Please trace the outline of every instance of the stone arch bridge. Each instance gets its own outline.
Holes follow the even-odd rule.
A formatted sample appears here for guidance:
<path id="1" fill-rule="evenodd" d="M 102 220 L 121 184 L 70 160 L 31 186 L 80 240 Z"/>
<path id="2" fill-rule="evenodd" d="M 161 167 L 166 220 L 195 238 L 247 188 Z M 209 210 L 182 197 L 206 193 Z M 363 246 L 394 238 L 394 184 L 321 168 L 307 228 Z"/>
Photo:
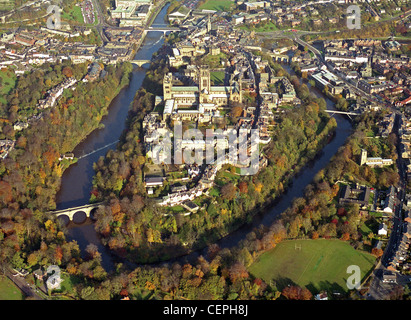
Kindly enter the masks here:
<path id="1" fill-rule="evenodd" d="M 130 60 L 129 62 L 133 64 L 139 66 L 137 67 L 141 67 L 146 64 L 151 64 L 151 60 Z"/>
<path id="2" fill-rule="evenodd" d="M 74 216 L 78 213 L 82 212 L 85 213 L 86 217 L 90 218 L 91 217 L 91 213 L 97 209 L 101 206 L 105 204 L 105 202 L 101 202 L 97 203 L 89 204 L 86 205 L 59 210 L 51 211 L 47 212 L 54 215 L 57 217 L 62 216 L 67 216 L 71 222 L 72 221 L 73 221 Z"/>

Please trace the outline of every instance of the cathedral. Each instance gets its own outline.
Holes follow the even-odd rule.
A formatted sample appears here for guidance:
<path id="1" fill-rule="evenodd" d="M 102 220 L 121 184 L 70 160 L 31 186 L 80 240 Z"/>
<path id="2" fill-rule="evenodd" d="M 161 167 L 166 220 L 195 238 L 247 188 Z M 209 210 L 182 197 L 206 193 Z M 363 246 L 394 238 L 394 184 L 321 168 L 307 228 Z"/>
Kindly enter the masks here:
<path id="1" fill-rule="evenodd" d="M 173 74 L 169 73 L 164 76 L 163 83 L 163 93 L 165 104 L 163 115 L 164 119 L 170 117 L 174 120 L 197 120 L 201 122 L 207 122 L 211 121 L 212 117 L 219 114 L 218 107 L 226 106 L 231 102 L 242 102 L 241 81 L 236 81 L 231 77 L 228 86 L 211 86 L 210 71 L 208 66 L 202 66 L 197 68 L 196 79 L 193 79 L 196 85 L 192 86 L 187 86 L 173 85 Z"/>

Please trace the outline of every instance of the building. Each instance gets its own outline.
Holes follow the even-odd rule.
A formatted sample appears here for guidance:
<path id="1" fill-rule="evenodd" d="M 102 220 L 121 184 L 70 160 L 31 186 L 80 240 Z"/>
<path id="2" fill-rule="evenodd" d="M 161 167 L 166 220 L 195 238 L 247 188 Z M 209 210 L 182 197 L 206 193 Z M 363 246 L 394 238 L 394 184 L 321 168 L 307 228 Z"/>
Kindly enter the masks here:
<path id="1" fill-rule="evenodd" d="M 335 94 L 339 94 L 344 90 L 344 86 L 342 81 L 338 79 L 338 77 L 331 73 L 325 70 L 324 70 L 319 71 L 319 72 L 311 74 L 310 77 L 311 78 L 315 81 L 315 85 L 317 89 L 324 90 L 326 87 L 330 93 Z"/>
<path id="2" fill-rule="evenodd" d="M 394 163 L 392 159 L 383 159 L 380 157 L 367 157 L 367 151 L 364 149 L 362 149 L 361 152 L 360 160 L 360 164 L 361 166 L 365 164 L 371 167 L 380 167 L 392 165 Z"/>
<path id="3" fill-rule="evenodd" d="M 112 18 L 119 19 L 128 19 L 133 17 L 134 16 L 136 11 L 140 6 L 145 5 L 151 5 L 151 0 L 116 0 L 115 3 L 115 9 L 111 12 Z"/>
<path id="4" fill-rule="evenodd" d="M 396 195 L 396 188 L 393 186 L 392 186 L 387 190 L 385 199 L 383 201 L 382 211 L 385 213 L 393 214 L 391 213 L 393 213 L 395 209 Z"/>
<path id="5" fill-rule="evenodd" d="M 381 223 L 379 226 L 378 233 L 378 235 L 387 236 L 388 232 L 388 231 L 387 227 L 385 223 Z"/>
<path id="6" fill-rule="evenodd" d="M 347 186 L 344 186 L 341 192 L 339 200 L 339 204 L 354 203 L 358 204 L 363 207 L 364 207 L 368 206 L 369 202 L 370 194 L 370 188 L 366 187 L 367 186 L 360 187 L 356 186 L 355 188 L 351 188 L 349 185 L 345 185 Z"/>
<path id="7" fill-rule="evenodd" d="M 236 81 L 231 78 L 229 86 L 211 86 L 210 71 L 208 66 L 202 66 L 197 69 L 196 78 L 191 80 L 196 80 L 196 85 L 188 86 L 174 85 L 173 73 L 169 73 L 164 76 L 163 83 L 163 94 L 165 103 L 165 107 L 163 113 L 163 118 L 167 118 L 171 116 L 175 119 L 186 120 L 201 120 L 206 121 L 211 120 L 211 115 L 216 112 L 218 107 L 228 105 L 230 101 L 242 102 L 241 81 Z"/>

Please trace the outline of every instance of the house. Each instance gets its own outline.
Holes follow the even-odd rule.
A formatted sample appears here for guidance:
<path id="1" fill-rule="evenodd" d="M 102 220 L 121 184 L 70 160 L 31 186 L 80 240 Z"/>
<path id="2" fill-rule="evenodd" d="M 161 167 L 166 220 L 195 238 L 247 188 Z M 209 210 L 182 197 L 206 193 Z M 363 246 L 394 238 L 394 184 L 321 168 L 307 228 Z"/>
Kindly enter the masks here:
<path id="1" fill-rule="evenodd" d="M 33 271 L 33 273 L 34 277 L 38 280 L 44 280 L 44 276 L 46 275 L 44 271 L 40 268 L 39 268 Z"/>
<path id="2" fill-rule="evenodd" d="M 73 160 L 74 158 L 74 154 L 72 153 L 67 153 L 63 155 L 62 154 L 59 158 L 59 161 L 66 160 L 64 159 L 69 160 Z"/>
<path id="3" fill-rule="evenodd" d="M 383 203 L 383 212 L 386 213 L 393 213 L 395 208 L 396 194 L 396 190 L 394 186 L 392 186 L 387 190 L 386 195 L 386 197 Z"/>
<path id="4" fill-rule="evenodd" d="M 145 180 L 145 185 L 147 188 L 150 187 L 159 186 L 163 186 L 164 177 L 146 177 Z"/>
<path id="5" fill-rule="evenodd" d="M 195 203 L 191 201 L 187 201 L 187 202 L 182 203 L 182 206 L 191 212 L 195 212 L 199 210 L 199 206 L 195 204 Z"/>
<path id="6" fill-rule="evenodd" d="M 388 231 L 387 227 L 385 223 L 381 223 L 379 226 L 378 233 L 378 235 L 387 236 L 388 232 Z"/>
<path id="7" fill-rule="evenodd" d="M 381 280 L 385 283 L 397 283 L 397 278 L 396 274 L 392 273 L 394 272 L 387 271 L 385 272 L 384 272 L 383 276 L 383 280 Z"/>

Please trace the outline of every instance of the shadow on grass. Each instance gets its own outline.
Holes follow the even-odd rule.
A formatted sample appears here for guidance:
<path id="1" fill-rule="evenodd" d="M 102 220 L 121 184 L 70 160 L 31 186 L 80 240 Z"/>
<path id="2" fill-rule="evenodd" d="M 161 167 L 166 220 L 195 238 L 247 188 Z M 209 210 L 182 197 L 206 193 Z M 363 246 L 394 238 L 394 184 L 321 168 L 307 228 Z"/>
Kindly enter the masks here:
<path id="1" fill-rule="evenodd" d="M 332 283 L 328 281 L 322 281 L 317 285 L 313 285 L 315 284 L 311 283 L 306 286 L 308 290 L 314 294 L 318 294 L 322 291 L 326 291 L 330 294 L 337 295 L 345 295 L 347 292 L 347 288 L 344 288 L 340 285 L 336 283 Z"/>

